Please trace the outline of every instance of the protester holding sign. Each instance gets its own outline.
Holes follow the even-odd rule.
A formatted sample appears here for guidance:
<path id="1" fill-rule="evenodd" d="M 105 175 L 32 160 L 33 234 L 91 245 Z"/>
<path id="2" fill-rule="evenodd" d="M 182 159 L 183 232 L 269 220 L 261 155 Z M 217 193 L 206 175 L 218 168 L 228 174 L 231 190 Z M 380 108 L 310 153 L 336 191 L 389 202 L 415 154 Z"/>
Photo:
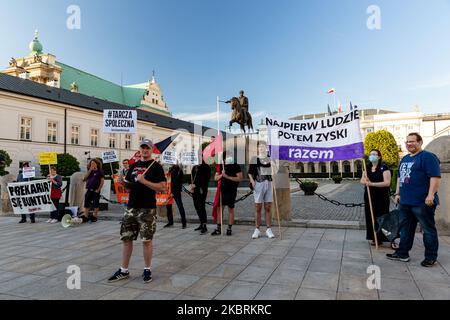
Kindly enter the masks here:
<path id="1" fill-rule="evenodd" d="M 7 187 L 9 196 L 14 213 L 15 214 L 34 214 L 38 212 L 49 212 L 54 210 L 55 208 L 50 198 L 51 182 L 47 180 L 37 180 L 33 181 L 26 181 L 22 182 L 8 183 Z"/>
<path id="2" fill-rule="evenodd" d="M 16 180 L 17 182 L 21 182 L 30 181 L 30 178 L 24 178 L 23 173 L 23 169 L 25 168 L 29 168 L 30 166 L 28 162 L 24 162 L 22 165 L 22 170 L 20 170 Z M 21 221 L 20 219 L 19 223 L 25 223 L 26 221 L 26 214 L 22 214 L 21 217 Z M 31 223 L 35 223 L 35 214 L 33 213 L 30 214 L 30 219 Z"/>
<path id="3" fill-rule="evenodd" d="M 366 186 L 364 195 L 365 207 L 366 233 L 366 240 L 372 240 L 371 245 L 376 246 L 373 230 L 378 230 L 378 222 L 375 220 L 385 214 L 389 213 L 390 202 L 389 193 L 391 181 L 391 174 L 387 166 L 382 161 L 382 153 L 378 150 L 374 149 L 369 152 L 369 163 L 367 166 L 367 176 L 363 175 L 360 182 Z M 370 192 L 372 205 L 375 221 L 375 229 L 373 228 L 367 187 L 370 187 Z M 377 235 L 378 244 L 382 244 L 384 242 L 389 242 L 389 241 L 381 230 Z"/>
<path id="4" fill-rule="evenodd" d="M 47 177 L 51 182 L 51 192 L 50 196 L 53 203 L 55 207 L 55 210 L 51 212 L 50 217 L 51 218 L 45 222 L 49 223 L 56 223 L 58 222 L 59 212 L 59 201 L 62 195 L 62 189 L 61 191 L 62 183 L 62 178 L 61 176 L 57 174 L 57 170 L 55 166 L 51 166 L 50 169 L 50 173 Z"/>
<path id="5" fill-rule="evenodd" d="M 88 170 L 83 179 L 86 183 L 86 190 L 84 204 L 84 211 L 82 216 L 83 222 L 89 221 L 89 210 L 92 205 L 94 210 L 92 218 L 90 218 L 91 222 L 96 222 L 98 218 L 99 205 L 100 199 L 100 193 L 104 183 L 104 174 L 102 170 L 101 162 L 97 159 L 91 159 L 88 166 Z"/>

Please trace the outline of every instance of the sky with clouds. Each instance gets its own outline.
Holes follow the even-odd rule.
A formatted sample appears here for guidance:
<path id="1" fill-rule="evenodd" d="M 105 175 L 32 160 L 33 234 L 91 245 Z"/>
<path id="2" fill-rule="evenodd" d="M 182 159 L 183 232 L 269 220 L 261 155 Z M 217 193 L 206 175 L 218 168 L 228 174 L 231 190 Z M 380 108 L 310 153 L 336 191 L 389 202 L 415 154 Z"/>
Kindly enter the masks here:
<path id="1" fill-rule="evenodd" d="M 0 66 L 7 67 L 10 56 L 19 57 L 28 54 L 28 44 L 33 38 L 34 30 L 38 28 L 45 51 L 53 54 L 62 62 L 116 83 L 132 84 L 146 82 L 155 71 L 170 110 L 175 117 L 217 126 L 216 99 L 226 100 L 244 90 L 250 101 L 250 109 L 256 122 L 265 115 L 286 118 L 305 113 L 326 112 L 328 103 L 334 108 L 334 99 L 325 91 L 335 87 L 337 99 L 346 109 L 350 101 L 362 108 L 383 108 L 396 111 L 411 111 L 416 104 L 426 113 L 450 112 L 450 0 L 423 1 L 419 0 L 343 0 L 339 1 L 327 0 L 308 1 L 292 0 L 267 1 L 263 0 L 213 0 L 89 1 L 43 0 L 38 3 L 24 0 L 8 1 L 0 0 Z M 81 14 L 81 29 L 67 29 L 67 7 L 78 4 Z M 373 17 L 373 11 L 367 11 L 372 4 L 380 9 L 380 29 L 369 29 L 366 22 Z M 220 104 L 220 125 L 224 129 L 230 113 L 230 104 Z"/>

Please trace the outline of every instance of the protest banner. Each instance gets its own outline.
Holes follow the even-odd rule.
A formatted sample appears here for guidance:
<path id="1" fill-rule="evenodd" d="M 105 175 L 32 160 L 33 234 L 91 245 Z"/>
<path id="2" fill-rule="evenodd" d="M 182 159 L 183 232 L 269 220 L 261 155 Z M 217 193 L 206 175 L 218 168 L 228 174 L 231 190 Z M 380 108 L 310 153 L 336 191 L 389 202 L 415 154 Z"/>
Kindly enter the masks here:
<path id="1" fill-rule="evenodd" d="M 118 162 L 118 157 L 115 150 L 109 150 L 111 151 L 106 151 L 102 152 L 102 158 L 103 164 L 107 163 Z"/>
<path id="2" fill-rule="evenodd" d="M 271 159 L 275 159 L 299 162 L 314 162 L 347 160 L 359 158 L 363 158 L 364 154 L 364 148 L 360 128 L 358 110 L 353 110 L 346 114 L 339 114 L 332 116 L 320 118 L 297 121 L 298 120 L 282 120 L 266 117 L 265 122 L 268 129 L 268 141 Z"/>
<path id="3" fill-rule="evenodd" d="M 42 165 L 48 165 L 57 164 L 57 153 L 55 152 L 47 152 L 43 153 L 39 153 L 39 164 Z"/>
<path id="4" fill-rule="evenodd" d="M 56 210 L 50 198 L 51 182 L 47 180 L 37 180 L 33 181 L 12 183 L 8 183 L 8 191 L 11 203 L 15 214 L 28 214 L 40 212 L 48 212 Z"/>
<path id="5" fill-rule="evenodd" d="M 129 194 L 123 183 L 123 175 L 119 174 L 113 174 L 113 179 L 115 191 L 117 198 L 117 202 L 122 203 L 128 203 Z"/>
<path id="6" fill-rule="evenodd" d="M 163 152 L 162 157 L 162 163 L 165 164 L 176 164 L 177 162 L 177 152 L 172 150 L 167 150 Z"/>
<path id="7" fill-rule="evenodd" d="M 22 171 L 23 178 L 34 178 L 35 176 L 35 167 L 24 167 L 23 166 Z"/>
<path id="8" fill-rule="evenodd" d="M 181 163 L 184 165 L 196 165 L 199 163 L 197 151 L 190 151 L 188 152 L 182 152 L 181 155 Z"/>
<path id="9" fill-rule="evenodd" d="M 103 117 L 103 133 L 136 133 L 137 121 L 137 111 L 133 110 L 114 110 L 108 109 L 104 110 Z"/>

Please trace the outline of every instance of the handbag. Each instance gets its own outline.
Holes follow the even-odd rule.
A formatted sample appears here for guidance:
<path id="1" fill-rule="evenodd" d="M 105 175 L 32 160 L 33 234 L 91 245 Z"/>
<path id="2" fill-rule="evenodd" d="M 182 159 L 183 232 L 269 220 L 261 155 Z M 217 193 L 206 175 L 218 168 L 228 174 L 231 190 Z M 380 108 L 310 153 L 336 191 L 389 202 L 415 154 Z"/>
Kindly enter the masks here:
<path id="1" fill-rule="evenodd" d="M 386 237 L 391 242 L 397 238 L 398 238 L 399 230 L 399 216 L 400 212 L 398 209 L 394 209 L 388 213 L 377 218 L 378 225 L 378 229 L 377 232 L 381 231 Z"/>
<path id="2" fill-rule="evenodd" d="M 62 196 L 62 192 L 61 188 L 51 188 L 51 195 L 50 193 L 51 199 L 60 199 Z"/>

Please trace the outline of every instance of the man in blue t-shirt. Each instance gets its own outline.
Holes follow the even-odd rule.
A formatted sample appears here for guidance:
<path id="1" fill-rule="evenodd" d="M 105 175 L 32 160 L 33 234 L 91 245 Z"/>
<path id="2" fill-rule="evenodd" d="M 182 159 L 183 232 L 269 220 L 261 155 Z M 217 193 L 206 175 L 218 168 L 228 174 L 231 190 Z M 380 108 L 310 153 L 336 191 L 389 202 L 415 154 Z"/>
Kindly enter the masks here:
<path id="1" fill-rule="evenodd" d="M 398 249 L 392 254 L 387 254 L 388 259 L 407 262 L 409 259 L 409 252 L 412 248 L 417 224 L 419 222 L 423 231 L 423 241 L 425 248 L 425 258 L 421 263 L 422 267 L 432 267 L 436 262 L 438 254 L 438 236 L 434 216 L 436 207 L 439 203 L 438 190 L 441 176 L 439 159 L 433 153 L 422 150 L 423 139 L 418 133 L 410 133 L 407 137 L 406 143 L 409 154 L 402 159 L 399 165 L 395 202 L 400 204 L 400 244 Z"/>

